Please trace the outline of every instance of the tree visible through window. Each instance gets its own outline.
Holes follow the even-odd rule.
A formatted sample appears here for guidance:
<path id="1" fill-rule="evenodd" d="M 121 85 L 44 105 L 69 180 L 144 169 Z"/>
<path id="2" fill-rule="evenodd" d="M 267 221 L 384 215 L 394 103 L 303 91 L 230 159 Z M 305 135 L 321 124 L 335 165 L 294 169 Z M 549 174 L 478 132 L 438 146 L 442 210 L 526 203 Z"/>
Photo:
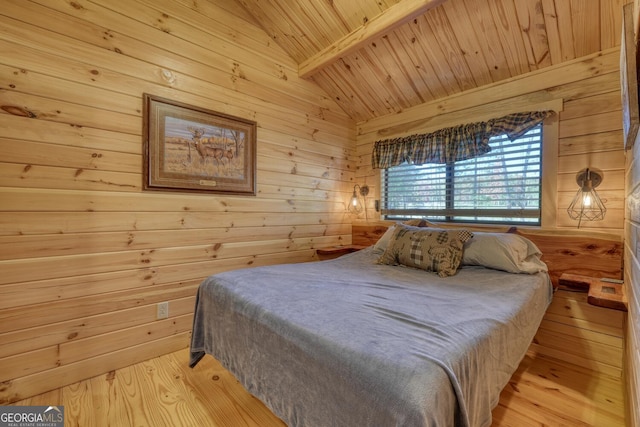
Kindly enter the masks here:
<path id="1" fill-rule="evenodd" d="M 431 164 L 417 165 L 403 164 L 385 169 L 382 174 L 382 212 L 388 220 L 420 217 L 441 221 L 498 223 L 539 225 L 540 221 L 541 187 L 542 124 L 538 124 L 517 140 L 511 141 L 504 134 L 490 139 L 491 152 L 472 159 L 446 164 Z"/>

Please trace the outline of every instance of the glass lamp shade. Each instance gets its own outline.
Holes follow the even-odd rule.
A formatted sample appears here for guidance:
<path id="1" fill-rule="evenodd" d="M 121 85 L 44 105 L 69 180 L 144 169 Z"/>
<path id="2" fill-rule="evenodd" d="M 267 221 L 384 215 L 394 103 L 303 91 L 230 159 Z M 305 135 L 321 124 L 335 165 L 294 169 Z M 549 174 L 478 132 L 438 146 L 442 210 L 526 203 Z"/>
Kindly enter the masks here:
<path id="1" fill-rule="evenodd" d="M 579 221 L 578 226 L 579 228 L 582 220 L 591 221 L 603 220 L 606 213 L 606 208 L 600 197 L 595 189 L 602 181 L 602 172 L 591 170 L 588 168 L 579 172 L 576 177 L 576 181 L 580 187 L 573 199 L 567 210 L 570 218 Z"/>
<path id="2" fill-rule="evenodd" d="M 348 211 L 353 214 L 359 214 L 363 211 L 364 207 L 360 200 L 358 193 L 364 198 L 369 192 L 369 188 L 366 184 L 361 187 L 357 184 L 354 185 L 353 193 L 348 206 Z M 356 188 L 359 190 L 357 192 Z"/>
<path id="3" fill-rule="evenodd" d="M 361 203 L 359 198 L 354 190 L 353 194 L 349 202 L 349 206 L 348 209 L 350 213 L 354 214 L 358 214 L 362 212 L 363 208 L 362 203 Z"/>

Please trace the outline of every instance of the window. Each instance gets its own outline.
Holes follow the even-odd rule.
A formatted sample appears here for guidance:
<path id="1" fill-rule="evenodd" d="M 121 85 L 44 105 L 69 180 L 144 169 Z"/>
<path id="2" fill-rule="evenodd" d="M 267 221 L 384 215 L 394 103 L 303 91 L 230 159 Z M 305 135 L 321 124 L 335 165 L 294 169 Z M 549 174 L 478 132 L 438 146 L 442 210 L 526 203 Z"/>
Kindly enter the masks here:
<path id="1" fill-rule="evenodd" d="M 490 139 L 491 152 L 472 159 L 446 164 L 411 165 L 406 163 L 385 169 L 382 174 L 382 213 L 388 219 L 399 219 L 423 217 L 439 221 L 540 225 L 541 195 L 542 124 L 538 124 L 517 140 L 511 141 L 504 134 Z"/>

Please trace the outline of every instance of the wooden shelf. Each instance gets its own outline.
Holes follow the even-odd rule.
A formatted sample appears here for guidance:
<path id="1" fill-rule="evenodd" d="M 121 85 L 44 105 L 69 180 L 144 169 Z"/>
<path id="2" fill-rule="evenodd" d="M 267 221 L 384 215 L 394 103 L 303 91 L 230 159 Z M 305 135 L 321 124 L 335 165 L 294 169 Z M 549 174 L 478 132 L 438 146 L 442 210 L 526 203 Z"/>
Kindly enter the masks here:
<path id="1" fill-rule="evenodd" d="M 588 294 L 588 302 L 593 305 L 600 306 L 623 311 L 627 311 L 627 306 L 623 291 L 623 284 L 604 282 L 600 280 L 596 280 L 590 286 Z"/>
<path id="2" fill-rule="evenodd" d="M 602 307 L 623 311 L 627 311 L 627 303 L 623 289 L 623 284 L 607 282 L 597 278 L 568 273 L 563 273 L 558 281 L 561 288 L 569 290 L 574 290 L 588 292 L 587 300 L 589 304 Z"/>

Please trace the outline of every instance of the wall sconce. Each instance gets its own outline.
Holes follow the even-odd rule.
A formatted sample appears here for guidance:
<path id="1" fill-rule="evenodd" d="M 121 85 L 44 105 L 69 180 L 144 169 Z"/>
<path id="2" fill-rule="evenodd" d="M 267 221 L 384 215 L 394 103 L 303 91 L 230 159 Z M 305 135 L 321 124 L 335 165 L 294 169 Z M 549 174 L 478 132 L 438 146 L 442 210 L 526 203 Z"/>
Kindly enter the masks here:
<path id="1" fill-rule="evenodd" d="M 358 194 L 359 193 L 363 198 L 367 196 L 369 192 L 369 188 L 366 184 L 362 186 L 355 184 L 354 186 L 353 193 L 348 206 L 348 211 L 353 214 L 357 214 L 361 213 L 363 209 L 363 205 L 360 201 Z M 358 192 L 357 193 L 356 188 L 358 188 Z"/>
<path id="2" fill-rule="evenodd" d="M 606 208 L 595 189 L 602 182 L 603 176 L 603 172 L 598 169 L 585 168 L 576 174 L 576 181 L 580 188 L 577 192 L 567 210 L 569 215 L 573 220 L 578 219 L 578 229 L 582 220 L 590 221 L 603 220 L 606 212 Z"/>

